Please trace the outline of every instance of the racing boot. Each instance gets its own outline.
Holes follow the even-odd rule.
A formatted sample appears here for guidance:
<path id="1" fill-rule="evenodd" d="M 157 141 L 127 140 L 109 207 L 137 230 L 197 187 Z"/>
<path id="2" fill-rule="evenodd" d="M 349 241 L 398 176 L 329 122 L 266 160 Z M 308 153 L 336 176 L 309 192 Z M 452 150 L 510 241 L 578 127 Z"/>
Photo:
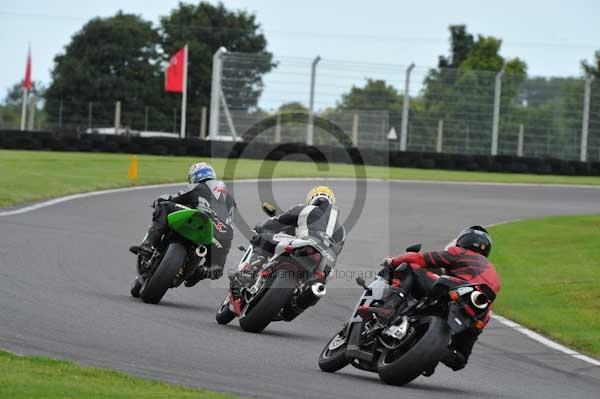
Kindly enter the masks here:
<path id="1" fill-rule="evenodd" d="M 163 234 L 161 227 L 158 223 L 154 222 L 150 226 L 148 232 L 145 237 L 142 243 L 138 246 L 133 246 L 129 248 L 130 252 L 142 256 L 146 260 L 150 258 L 154 252 L 155 247 L 161 238 Z"/>
<path id="2" fill-rule="evenodd" d="M 407 294 L 403 288 L 391 286 L 389 295 L 384 300 L 382 305 L 368 306 L 364 305 L 358 308 L 358 312 L 362 319 L 366 320 L 373 316 L 375 316 L 382 325 L 389 326 L 395 316 L 400 310 L 406 306 L 407 302 Z"/>

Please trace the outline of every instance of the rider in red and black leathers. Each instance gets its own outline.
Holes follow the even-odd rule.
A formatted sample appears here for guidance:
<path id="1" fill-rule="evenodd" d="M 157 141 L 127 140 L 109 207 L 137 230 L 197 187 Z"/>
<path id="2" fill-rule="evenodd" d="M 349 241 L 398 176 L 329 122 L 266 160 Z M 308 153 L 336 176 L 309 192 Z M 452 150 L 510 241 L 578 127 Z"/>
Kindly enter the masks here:
<path id="1" fill-rule="evenodd" d="M 436 251 L 421 253 L 407 253 L 391 258 L 386 258 L 385 262 L 392 270 L 392 286 L 401 292 L 412 292 L 418 296 L 430 291 L 441 278 L 457 285 L 470 284 L 485 284 L 493 291 L 487 294 L 494 299 L 500 288 L 500 279 L 494 267 L 487 257 L 491 250 L 491 239 L 485 229 L 479 226 L 474 226 L 461 232 L 455 242 L 442 251 Z M 455 371 L 464 368 L 471 353 L 473 347 L 481 331 L 473 328 L 454 336 L 451 346 L 451 353 L 441 361 Z M 489 323 L 491 306 L 482 320 L 485 324 Z"/>

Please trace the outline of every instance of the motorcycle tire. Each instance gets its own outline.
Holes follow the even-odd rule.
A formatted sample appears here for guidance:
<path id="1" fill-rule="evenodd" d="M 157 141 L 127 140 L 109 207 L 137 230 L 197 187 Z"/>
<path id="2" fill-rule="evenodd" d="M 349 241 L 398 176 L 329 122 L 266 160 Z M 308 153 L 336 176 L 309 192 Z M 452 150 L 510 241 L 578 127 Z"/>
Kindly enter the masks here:
<path id="1" fill-rule="evenodd" d="M 230 310 L 229 305 L 229 294 L 221 304 L 216 314 L 216 320 L 218 324 L 225 325 L 232 321 L 236 316 L 234 312 Z"/>
<path id="2" fill-rule="evenodd" d="M 446 321 L 439 317 L 433 316 L 429 316 L 422 319 L 422 325 L 418 328 L 416 337 L 417 341 L 403 353 L 397 354 L 395 350 L 385 349 L 379 357 L 377 364 L 377 369 L 380 379 L 391 385 L 401 386 L 407 384 L 421 375 L 423 371 L 429 370 L 435 367 L 446 351 L 450 341 L 451 334 Z"/>
<path id="3" fill-rule="evenodd" d="M 344 331 L 342 330 L 332 337 L 323 349 L 319 357 L 318 364 L 321 370 L 327 372 L 334 372 L 339 370 L 350 364 L 346 357 L 347 341 L 331 351 L 329 348 L 333 341 L 341 335 L 343 336 Z"/>
<path id="4" fill-rule="evenodd" d="M 283 276 L 276 276 L 266 291 L 258 300 L 254 307 L 239 320 L 240 327 L 245 331 L 255 333 L 261 333 L 279 313 L 283 307 L 289 302 L 293 294 L 295 287 L 295 281 L 292 276 L 283 275 Z"/>
<path id="5" fill-rule="evenodd" d="M 139 276 L 137 276 L 132 283 L 130 290 L 130 292 L 131 296 L 135 298 L 139 298 L 140 294 L 140 291 L 143 285 L 142 281 L 141 281 Z"/>
<path id="6" fill-rule="evenodd" d="M 140 292 L 140 297 L 145 303 L 158 304 L 161 300 L 169 288 L 171 288 L 179 270 L 184 263 L 187 255 L 187 250 L 182 244 L 176 243 L 171 243 L 167 249 L 164 256 L 161 261 L 156 270 L 147 282 L 142 288 Z"/>

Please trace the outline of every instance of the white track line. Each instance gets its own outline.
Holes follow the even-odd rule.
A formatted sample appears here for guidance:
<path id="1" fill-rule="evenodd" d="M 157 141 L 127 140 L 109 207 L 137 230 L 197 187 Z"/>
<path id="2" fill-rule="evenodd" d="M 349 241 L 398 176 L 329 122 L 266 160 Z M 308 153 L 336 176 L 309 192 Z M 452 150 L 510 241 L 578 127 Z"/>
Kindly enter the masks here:
<path id="1" fill-rule="evenodd" d="M 538 342 L 550 348 L 591 364 L 600 367 L 600 361 L 579 353 L 567 347 L 549 339 L 506 318 L 495 314 L 491 317 L 502 324 L 517 331 Z"/>
<path id="2" fill-rule="evenodd" d="M 18 215 L 69 201 L 101 195 L 149 189 L 177 186 L 180 186 L 185 183 L 169 183 L 167 184 L 160 184 L 105 190 L 83 193 L 61 197 L 17 209 L 0 212 L 0 217 Z M 593 365 L 600 367 L 600 361 L 582 354 L 549 339 L 510 320 L 495 314 L 491 316 L 502 324 L 519 332 L 536 341 L 550 348 Z M 403 180 L 369 179 L 369 180 L 386 181 L 397 183 L 451 184 L 470 185 L 476 185 L 536 187 L 600 188 L 599 186 L 573 185 L 502 183 L 454 182 Z M 297 181 L 301 180 L 305 181 L 320 180 L 356 180 L 351 178 L 276 178 L 271 181 Z M 236 183 L 256 183 L 260 179 L 246 179 L 236 181 Z M 487 226 L 490 227 L 510 222 L 506 221 Z"/>

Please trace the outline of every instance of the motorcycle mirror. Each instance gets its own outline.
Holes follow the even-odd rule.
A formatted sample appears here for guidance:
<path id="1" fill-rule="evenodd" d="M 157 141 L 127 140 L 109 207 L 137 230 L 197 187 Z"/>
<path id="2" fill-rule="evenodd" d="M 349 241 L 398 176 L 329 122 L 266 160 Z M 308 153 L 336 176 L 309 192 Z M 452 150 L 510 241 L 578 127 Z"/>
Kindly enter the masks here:
<path id="1" fill-rule="evenodd" d="M 239 245 L 238 248 L 240 251 L 245 252 L 246 250 L 246 249 L 243 245 Z"/>
<path id="2" fill-rule="evenodd" d="M 267 214 L 270 217 L 272 217 L 276 215 L 276 209 L 274 205 L 268 202 L 263 202 L 262 204 L 262 208 L 263 212 Z"/>
<path id="3" fill-rule="evenodd" d="M 356 281 L 357 284 L 366 290 L 368 290 L 368 288 L 365 281 L 362 277 L 357 277 L 355 281 Z"/>
<path id="4" fill-rule="evenodd" d="M 412 252 L 416 253 L 420 252 L 421 248 L 422 248 L 422 244 L 421 243 L 417 243 L 412 245 L 407 248 L 406 247 L 406 252 Z"/>

